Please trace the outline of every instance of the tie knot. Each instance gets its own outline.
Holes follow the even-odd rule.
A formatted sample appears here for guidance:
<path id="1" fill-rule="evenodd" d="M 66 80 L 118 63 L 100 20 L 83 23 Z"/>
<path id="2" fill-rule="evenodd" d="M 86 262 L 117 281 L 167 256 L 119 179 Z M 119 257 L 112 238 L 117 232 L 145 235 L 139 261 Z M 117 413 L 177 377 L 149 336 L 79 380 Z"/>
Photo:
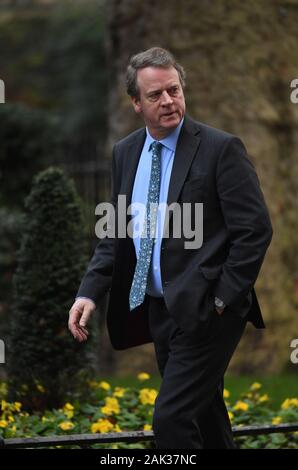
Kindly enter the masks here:
<path id="1" fill-rule="evenodd" d="M 162 144 L 160 142 L 156 141 L 155 141 L 151 144 L 152 152 L 152 153 L 156 155 L 160 155 L 161 154 Z"/>

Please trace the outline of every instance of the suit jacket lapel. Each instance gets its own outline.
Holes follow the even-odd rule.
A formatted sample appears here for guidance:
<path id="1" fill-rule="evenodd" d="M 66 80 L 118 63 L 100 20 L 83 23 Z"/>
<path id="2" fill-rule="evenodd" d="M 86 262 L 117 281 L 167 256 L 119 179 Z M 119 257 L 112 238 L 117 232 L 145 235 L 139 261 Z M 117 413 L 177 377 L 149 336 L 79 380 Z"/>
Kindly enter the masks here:
<path id="1" fill-rule="evenodd" d="M 200 130 L 199 125 L 186 116 L 180 134 L 177 144 L 172 170 L 169 187 L 167 202 L 168 206 L 177 201 L 185 180 L 193 159 L 198 149 L 200 142 L 200 135 L 199 137 Z M 172 218 L 172 212 L 171 210 L 169 220 Z M 165 225 L 164 232 L 167 228 Z"/>
<path id="2" fill-rule="evenodd" d="M 145 141 L 146 135 L 145 129 L 141 129 L 139 133 L 136 137 L 134 141 L 127 147 L 127 151 L 124 164 L 125 166 L 123 174 L 127 176 L 123 185 L 122 193 L 126 194 L 127 200 L 127 208 L 131 204 L 131 200 L 134 182 L 135 177 L 137 169 L 143 146 Z"/>

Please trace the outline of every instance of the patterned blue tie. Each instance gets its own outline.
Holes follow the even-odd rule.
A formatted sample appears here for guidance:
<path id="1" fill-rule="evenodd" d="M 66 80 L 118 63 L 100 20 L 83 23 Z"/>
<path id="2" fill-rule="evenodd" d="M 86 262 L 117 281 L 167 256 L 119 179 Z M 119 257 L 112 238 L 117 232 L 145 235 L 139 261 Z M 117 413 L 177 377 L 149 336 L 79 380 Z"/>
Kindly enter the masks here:
<path id="1" fill-rule="evenodd" d="M 130 311 L 143 303 L 147 285 L 147 281 L 151 260 L 155 234 L 157 215 L 157 210 L 159 201 L 161 170 L 161 154 L 162 144 L 156 141 L 151 144 L 152 154 L 152 162 L 146 208 L 146 213 L 138 258 L 129 297 Z"/>

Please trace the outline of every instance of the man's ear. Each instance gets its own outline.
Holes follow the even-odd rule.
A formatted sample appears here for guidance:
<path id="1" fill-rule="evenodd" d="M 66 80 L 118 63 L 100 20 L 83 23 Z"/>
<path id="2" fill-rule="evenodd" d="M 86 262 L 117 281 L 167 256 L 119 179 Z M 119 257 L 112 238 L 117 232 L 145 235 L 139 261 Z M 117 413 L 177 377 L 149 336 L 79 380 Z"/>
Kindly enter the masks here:
<path id="1" fill-rule="evenodd" d="M 132 104 L 136 113 L 138 113 L 138 114 L 142 112 L 141 103 L 140 104 L 140 99 L 135 97 L 131 97 Z"/>

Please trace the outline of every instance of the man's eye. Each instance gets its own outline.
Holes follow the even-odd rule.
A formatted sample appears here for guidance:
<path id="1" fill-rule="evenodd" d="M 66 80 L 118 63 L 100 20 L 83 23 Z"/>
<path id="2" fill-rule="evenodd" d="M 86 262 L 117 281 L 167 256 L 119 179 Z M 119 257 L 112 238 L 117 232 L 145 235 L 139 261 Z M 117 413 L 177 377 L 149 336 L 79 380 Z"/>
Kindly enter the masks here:
<path id="1" fill-rule="evenodd" d="M 151 101 L 155 101 L 159 99 L 160 95 L 160 93 L 156 93 L 149 95 L 149 98 Z"/>
<path id="2" fill-rule="evenodd" d="M 172 95 L 176 95 L 178 93 L 179 89 L 178 87 L 173 87 L 169 90 L 169 94 Z"/>

